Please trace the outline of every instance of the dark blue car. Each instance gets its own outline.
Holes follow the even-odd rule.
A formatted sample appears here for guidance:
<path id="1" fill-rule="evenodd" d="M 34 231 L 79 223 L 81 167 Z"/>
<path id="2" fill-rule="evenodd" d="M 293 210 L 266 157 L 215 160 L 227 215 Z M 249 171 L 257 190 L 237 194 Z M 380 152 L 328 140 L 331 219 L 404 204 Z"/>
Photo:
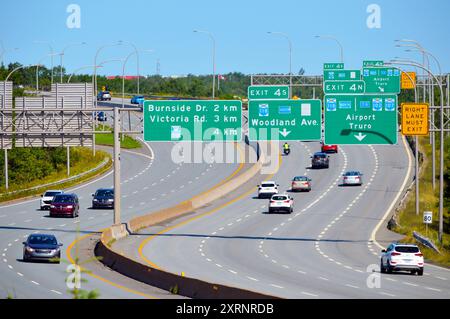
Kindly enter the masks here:
<path id="1" fill-rule="evenodd" d="M 107 121 L 107 117 L 105 112 L 103 111 L 99 111 L 97 114 L 97 120 L 102 122 Z"/>
<path id="2" fill-rule="evenodd" d="M 60 251 L 61 243 L 59 243 L 54 235 L 46 234 L 32 234 L 28 236 L 27 241 L 23 242 L 24 247 L 23 252 L 23 261 L 37 260 L 41 260 L 52 261 L 58 263 L 60 263 L 61 252 Z"/>
<path id="3" fill-rule="evenodd" d="M 95 194 L 92 194 L 93 198 L 92 203 L 92 208 L 96 209 L 97 208 L 114 208 L 114 189 L 108 188 L 101 188 L 96 191 Z"/>

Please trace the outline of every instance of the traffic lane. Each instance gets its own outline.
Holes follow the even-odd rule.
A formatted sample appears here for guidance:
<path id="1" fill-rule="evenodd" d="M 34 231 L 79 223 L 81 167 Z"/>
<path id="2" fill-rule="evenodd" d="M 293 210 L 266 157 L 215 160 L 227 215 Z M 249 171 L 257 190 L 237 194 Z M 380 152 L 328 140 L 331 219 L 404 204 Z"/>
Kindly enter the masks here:
<path id="1" fill-rule="evenodd" d="M 32 216 L 25 216 L 22 212 L 28 213 L 30 212 L 35 216 L 38 205 L 38 201 L 27 202 L 22 205 L 17 205 L 3 209 L 16 210 L 7 216 L 14 221 L 4 225 L 0 237 L 5 246 L 2 258 L 4 267 L 2 273 L 10 276 L 4 285 L 10 282 L 17 284 L 23 293 L 27 296 L 41 297 L 42 291 L 46 291 L 48 296 L 59 295 L 58 292 L 64 295 L 64 275 L 64 266 L 53 265 L 42 263 L 24 263 L 21 261 L 23 245 L 21 241 L 17 241 L 18 238 L 25 238 L 31 233 L 37 232 L 54 233 L 60 241 L 66 244 L 66 245 L 76 238 L 77 228 L 83 229 L 84 232 L 90 232 L 99 229 L 93 226 L 94 214 L 87 214 L 82 211 L 80 213 L 80 218 L 73 219 L 61 218 L 48 218 L 48 211 L 42 212 L 41 218 L 28 218 Z M 105 178 L 101 178 L 90 184 L 76 187 L 81 198 L 81 208 L 85 205 L 89 207 L 90 195 L 98 186 L 104 187 L 106 183 L 111 183 L 111 175 Z M 135 169 L 142 165 L 128 165 L 129 162 L 138 162 L 146 158 L 132 154 L 124 154 L 123 160 L 124 166 L 128 168 L 127 172 L 133 174 Z M 36 288 L 33 286 L 39 287 L 36 293 L 28 291 L 30 286 Z M 62 251 L 62 258 L 66 259 L 64 248 Z M 94 216 L 98 219 L 107 220 L 102 216 Z M 19 237 L 10 242 L 14 237 Z M 52 275 L 53 271 L 58 273 Z"/>
<path id="2" fill-rule="evenodd" d="M 95 222 L 93 221 L 87 223 L 90 225 L 85 226 L 83 221 L 81 218 L 80 223 L 82 229 L 88 229 L 86 228 L 93 229 L 99 229 L 100 227 L 99 223 L 100 224 L 102 224 L 102 222 L 97 220 Z M 67 230 L 64 230 L 61 236 L 59 237 L 62 237 L 62 240 L 67 241 L 72 241 L 76 238 L 72 237 L 72 239 L 70 236 L 65 239 L 64 239 L 67 234 Z M 53 231 L 55 227 L 50 227 Z M 110 223 L 108 222 L 105 224 L 107 225 Z M 211 181 L 214 178 L 210 178 Z M 58 232 L 60 230 L 55 230 L 56 231 Z M 90 219 L 91 219 L 91 217 L 87 218 Z M 224 171 L 223 168 L 222 171 Z M 74 231 L 73 229 L 72 232 Z"/>
<path id="3" fill-rule="evenodd" d="M 311 217 L 305 221 L 304 217 L 299 219 L 296 214 L 305 214 L 305 210 L 311 209 L 310 206 L 315 200 L 320 199 L 319 203 L 327 203 L 334 208 L 338 204 L 335 202 L 330 202 L 325 198 L 321 199 L 322 194 L 318 194 L 308 193 L 305 197 L 309 195 L 309 200 L 305 200 L 305 205 L 300 208 L 297 205 L 296 213 L 292 216 L 284 218 L 277 222 L 265 226 L 266 232 L 261 240 L 257 243 L 258 247 L 251 249 L 251 251 L 259 251 L 257 256 L 253 256 L 254 260 L 254 272 L 261 275 L 257 277 L 260 281 L 262 276 L 266 275 L 264 269 L 258 270 L 261 265 L 270 264 L 276 269 L 275 274 L 291 272 L 296 276 L 299 274 L 306 275 L 305 271 L 310 271 L 308 267 L 303 267 L 302 260 L 308 255 L 300 252 L 307 251 L 313 244 L 317 235 L 315 231 L 317 222 L 316 220 L 321 221 L 329 217 L 327 212 L 323 213 L 319 211 L 318 213 L 311 212 Z M 317 292 L 318 286 L 329 288 L 324 281 L 306 283 L 303 281 L 298 283 L 299 287 L 302 287 L 308 291 Z M 299 261 L 285 260 L 279 257 L 284 255 L 284 247 L 291 245 L 295 248 L 296 254 L 295 259 L 300 259 Z M 328 181 L 327 185 L 319 185 L 319 189 L 327 190 L 332 181 Z M 276 281 L 280 279 L 276 277 L 266 277 L 265 281 Z M 278 286 L 285 287 L 288 283 L 278 281 Z M 233 247 L 229 246 L 227 252 L 232 253 Z M 342 291 L 337 294 L 339 296 L 346 296 Z M 294 229 L 292 232 L 284 232 L 289 228 Z M 347 288 L 339 288 L 349 294 Z M 341 172 L 339 172 L 334 177 L 338 178 Z M 274 247 L 272 249 L 267 249 L 266 246 Z M 277 235 L 281 231 L 284 235 Z M 327 298 L 333 296 L 328 293 Z M 312 278 L 308 275 L 308 280 Z M 288 281 L 296 280 L 292 278 Z M 303 235 L 298 236 L 299 232 Z M 220 250 L 224 252 L 225 248 Z M 298 222 L 291 223 L 296 220 Z"/>
<path id="4" fill-rule="evenodd" d="M 177 231 L 192 234 L 202 234 L 204 235 L 199 237 L 208 237 L 207 235 L 208 233 L 205 234 L 205 229 L 216 229 L 220 226 L 219 231 L 224 229 L 227 225 L 231 223 L 226 224 L 230 219 L 235 218 L 237 214 L 240 220 L 244 220 L 253 214 L 259 218 L 257 219 L 261 219 L 261 210 L 265 210 L 267 207 L 267 201 L 265 201 L 263 205 L 260 205 L 261 201 L 256 200 L 257 205 L 255 207 L 255 200 L 248 199 L 246 200 L 242 200 L 229 206 L 224 209 L 225 213 L 219 212 L 214 214 L 207 218 L 201 219 L 202 223 L 199 222 L 195 223 L 190 223 L 178 229 Z M 179 272 L 180 268 L 174 267 L 174 260 L 172 259 L 166 263 L 158 258 L 164 257 L 164 252 L 152 252 L 148 251 L 150 246 L 145 246 L 144 252 L 147 256 L 151 253 L 150 259 L 154 261 L 157 264 L 161 263 L 164 270 L 167 265 L 168 270 L 175 272 Z M 287 186 L 289 183 L 289 181 L 292 177 L 292 172 L 297 170 L 300 165 L 295 159 L 290 165 L 293 167 L 289 167 L 285 171 L 284 176 L 281 180 L 281 184 L 284 182 Z M 250 231 L 256 228 L 252 226 L 250 228 L 247 224 L 242 234 L 238 234 L 237 237 L 243 236 L 247 237 L 252 236 L 256 238 L 263 238 L 267 236 L 265 232 L 247 235 L 249 231 Z M 165 245 L 169 245 L 168 241 L 167 236 L 164 236 L 164 240 L 164 244 L 159 245 L 155 242 L 159 239 L 162 241 L 163 239 L 159 238 L 152 242 L 151 247 L 155 249 L 160 249 L 157 247 L 168 247 Z M 220 219 L 212 225 L 210 225 L 211 221 L 215 221 L 216 218 L 219 218 L 229 211 L 232 214 L 228 220 L 222 221 Z M 197 265 L 190 270 L 189 269 L 189 273 L 194 273 L 194 278 L 196 275 L 203 278 L 204 274 L 203 268 L 199 274 Z M 184 252 L 186 252 L 187 248 L 192 246 L 187 244 L 187 238 L 182 239 Z M 279 215 L 267 215 L 263 216 L 262 220 L 266 220 L 273 217 L 279 217 Z M 304 167 L 309 167 L 309 156 L 307 156 L 307 161 L 303 162 Z M 321 172 L 325 177 L 328 172 L 324 172 L 327 170 L 322 170 L 318 172 Z M 193 248 L 189 248 L 190 251 L 195 251 L 195 242 Z M 275 180 L 280 181 L 279 174 L 274 179 Z M 180 261 L 181 268 L 185 263 L 185 261 Z M 253 224 L 256 222 L 252 219 L 249 223 Z M 192 230 L 192 228 L 196 226 L 196 225 L 200 228 Z M 212 250 L 217 251 L 221 250 L 214 247 Z M 282 166 L 282 167 L 286 167 L 285 165 L 287 160 L 286 159 Z M 193 265 L 191 261 L 185 265 Z M 315 186 L 320 188 L 320 182 Z M 214 239 L 214 231 L 211 236 L 211 238 Z M 297 158 L 294 156 L 289 156 L 289 158 Z M 222 264 L 219 264 L 217 267 L 221 268 Z M 174 241 L 174 245 L 176 245 L 178 241 Z M 209 277 L 212 279 L 219 279 L 214 277 Z M 173 236 L 173 232 L 169 232 L 172 233 L 168 236 Z M 242 219 L 239 214 L 243 214 Z M 190 256 L 193 254 L 188 254 L 185 256 Z M 207 226 L 203 225 L 208 222 Z M 183 229 L 185 228 L 190 228 L 187 230 Z M 186 269 L 186 266 L 185 267 L 180 269 Z M 294 194 L 295 197 L 298 194 Z M 173 252 L 173 249 L 169 250 Z M 307 152 L 302 152 L 308 154 Z M 234 214 L 233 212 L 238 212 Z M 259 227 L 255 229 L 260 229 Z M 228 217 L 228 213 L 226 216 Z M 290 154 L 294 155 L 293 153 Z"/>
<path id="5" fill-rule="evenodd" d="M 396 146 L 384 147 L 375 147 L 378 157 L 380 171 L 372 181 L 367 180 L 366 184 L 367 190 L 366 195 L 359 200 L 343 218 L 328 231 L 326 235 L 339 239 L 335 242 L 324 242 L 321 246 L 321 251 L 343 265 L 349 265 L 365 272 L 370 268 L 378 268 L 381 253 L 374 244 L 369 241 L 356 241 L 350 245 L 339 240 L 347 239 L 351 241 L 356 238 L 370 238 L 372 231 L 398 193 L 403 191 L 400 188 L 406 175 L 408 164 L 405 147 L 402 143 Z M 411 276 L 397 281 L 402 285 L 426 289 L 431 294 L 450 289 L 448 278 L 448 271 L 442 268 L 426 267 L 425 277 Z M 382 287 L 390 293 L 405 293 L 398 286 L 395 275 L 382 274 Z M 343 233 L 339 230 L 347 228 L 348 232 Z M 419 296 L 423 295 L 423 290 Z"/>

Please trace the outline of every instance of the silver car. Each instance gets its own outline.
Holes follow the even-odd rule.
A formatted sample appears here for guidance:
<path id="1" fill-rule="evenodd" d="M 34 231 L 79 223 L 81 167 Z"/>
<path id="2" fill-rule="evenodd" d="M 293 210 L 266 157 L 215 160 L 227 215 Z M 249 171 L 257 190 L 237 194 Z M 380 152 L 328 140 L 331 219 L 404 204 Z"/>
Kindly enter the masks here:
<path id="1" fill-rule="evenodd" d="M 291 186 L 291 190 L 294 191 L 311 191 L 311 182 L 312 180 L 306 176 L 295 176 L 292 181 Z"/>
<path id="2" fill-rule="evenodd" d="M 347 171 L 343 176 L 343 185 L 362 185 L 362 174 L 358 171 Z"/>
<path id="3" fill-rule="evenodd" d="M 23 250 L 23 261 L 36 260 L 41 260 L 52 261 L 58 263 L 60 262 L 61 253 L 60 248 L 62 244 L 58 242 L 54 235 L 44 234 L 32 234 L 28 236 L 27 241 L 23 242 L 24 247 Z"/>

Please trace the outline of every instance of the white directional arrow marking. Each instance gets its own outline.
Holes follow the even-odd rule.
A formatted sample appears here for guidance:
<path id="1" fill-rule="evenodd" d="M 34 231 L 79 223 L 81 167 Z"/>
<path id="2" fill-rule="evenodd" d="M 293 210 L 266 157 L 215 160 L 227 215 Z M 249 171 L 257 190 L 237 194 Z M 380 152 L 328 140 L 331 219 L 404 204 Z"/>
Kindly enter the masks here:
<path id="1" fill-rule="evenodd" d="M 286 128 L 284 128 L 283 131 L 279 132 L 283 137 L 285 137 L 289 134 L 290 134 L 291 131 L 286 131 Z"/>
<path id="2" fill-rule="evenodd" d="M 384 93 L 384 88 L 379 86 L 378 89 L 379 87 L 380 92 Z"/>
<path id="3" fill-rule="evenodd" d="M 362 141 L 366 136 L 367 135 L 363 135 L 360 131 L 358 135 L 353 135 L 360 141 Z"/>

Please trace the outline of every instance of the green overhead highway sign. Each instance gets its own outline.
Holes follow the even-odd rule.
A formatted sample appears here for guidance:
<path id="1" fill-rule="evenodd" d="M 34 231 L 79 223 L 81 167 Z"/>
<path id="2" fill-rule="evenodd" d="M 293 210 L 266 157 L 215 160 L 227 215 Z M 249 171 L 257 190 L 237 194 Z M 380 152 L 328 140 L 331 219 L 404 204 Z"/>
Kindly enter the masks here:
<path id="1" fill-rule="evenodd" d="M 323 89 L 325 94 L 361 94 L 365 93 L 365 82 L 361 80 L 347 81 L 331 81 L 327 80 L 329 81 L 324 81 Z"/>
<path id="2" fill-rule="evenodd" d="M 275 99 L 289 99 L 289 86 L 285 85 L 274 86 L 264 85 L 259 86 L 248 86 L 248 100 Z"/>
<path id="3" fill-rule="evenodd" d="M 242 102 L 238 100 L 145 100 L 143 108 L 143 136 L 145 141 L 233 141 L 241 141 L 242 137 Z"/>
<path id="4" fill-rule="evenodd" d="M 361 71 L 359 70 L 324 70 L 324 81 L 331 80 L 361 80 Z"/>
<path id="5" fill-rule="evenodd" d="M 326 70 L 331 70 L 344 69 L 344 63 L 324 63 L 323 65 L 323 69 Z"/>
<path id="6" fill-rule="evenodd" d="M 384 65 L 384 61 L 380 60 L 365 60 L 367 61 L 363 61 L 363 67 L 379 67 Z"/>
<path id="7" fill-rule="evenodd" d="M 255 141 L 278 140 L 284 141 L 295 140 L 321 140 L 321 125 L 322 113 L 321 100 L 315 99 L 302 100 L 298 99 L 296 100 L 262 100 L 258 101 L 250 100 L 248 110 L 249 136 L 249 141 Z"/>
<path id="8" fill-rule="evenodd" d="M 325 114 L 324 118 L 325 126 L 324 134 L 325 144 L 357 144 L 361 145 L 366 144 L 397 144 L 397 96 L 392 94 L 390 95 L 365 95 L 325 95 L 324 100 L 324 106 Z"/>
<path id="9" fill-rule="evenodd" d="M 388 67 L 372 68 L 363 68 L 363 79 L 366 84 L 366 93 L 399 94 L 400 92 L 400 77 L 401 75 L 398 69 Z"/>

